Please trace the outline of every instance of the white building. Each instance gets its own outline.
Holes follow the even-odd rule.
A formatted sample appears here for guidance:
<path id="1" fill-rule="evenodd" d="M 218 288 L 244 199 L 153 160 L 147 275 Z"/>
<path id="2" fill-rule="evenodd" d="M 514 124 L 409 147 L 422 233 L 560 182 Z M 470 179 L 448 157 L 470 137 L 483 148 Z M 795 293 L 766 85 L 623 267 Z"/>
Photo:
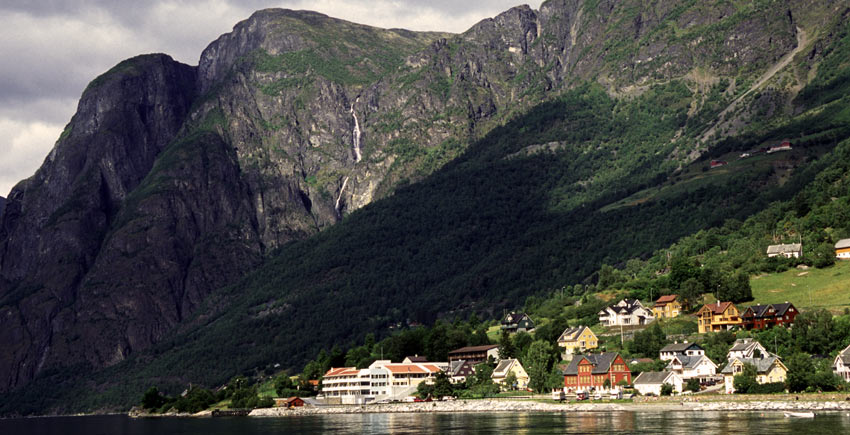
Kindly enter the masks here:
<path id="1" fill-rule="evenodd" d="M 616 304 L 605 308 L 598 313 L 600 322 L 603 326 L 617 326 L 621 325 L 626 326 L 650 324 L 655 319 L 651 310 L 643 306 L 638 299 L 624 299 Z"/>
<path id="2" fill-rule="evenodd" d="M 846 382 L 850 382 L 850 346 L 848 346 L 839 353 L 836 357 L 834 361 L 833 369 L 835 374 L 839 376 Z"/>
<path id="3" fill-rule="evenodd" d="M 781 244 L 779 245 L 772 245 L 768 246 L 767 251 L 767 256 L 770 257 L 782 256 L 786 258 L 799 258 L 802 254 L 802 244 Z"/>
<path id="4" fill-rule="evenodd" d="M 734 358 L 744 359 L 761 358 L 772 355 L 772 354 L 765 349 L 761 344 L 751 338 L 746 338 L 742 339 L 738 339 L 734 342 L 727 355 L 727 360 L 731 361 Z"/>
<path id="5" fill-rule="evenodd" d="M 688 343 L 688 341 L 684 341 L 683 343 L 675 342 L 675 343 L 666 345 L 660 352 L 660 359 L 664 361 L 671 361 L 677 356 L 698 356 L 705 355 L 704 349 L 696 343 Z"/>
<path id="6" fill-rule="evenodd" d="M 684 381 L 693 378 L 709 378 L 715 376 L 718 368 L 705 354 L 704 348 L 695 343 L 688 343 L 687 341 L 683 343 L 676 343 L 665 346 L 660 352 L 660 359 L 669 362 L 665 369 L 681 376 Z"/>
<path id="7" fill-rule="evenodd" d="M 400 400 L 415 393 L 418 386 L 421 382 L 433 382 L 434 376 L 449 364 L 445 363 L 393 363 L 387 360 L 378 360 L 371 364 L 368 368 L 358 369 L 352 367 L 332 368 L 324 376 L 322 382 L 321 397 L 329 403 L 342 404 L 361 404 L 376 400 Z"/>
<path id="8" fill-rule="evenodd" d="M 681 393 L 683 389 L 683 379 L 679 374 L 668 371 L 660 372 L 642 372 L 633 380 L 634 388 L 643 395 L 652 394 L 660 397 L 663 384 L 668 384 L 672 386 L 674 393 Z"/>
<path id="9" fill-rule="evenodd" d="M 837 259 L 850 260 L 850 239 L 842 239 L 837 242 L 835 246 L 836 256 Z"/>

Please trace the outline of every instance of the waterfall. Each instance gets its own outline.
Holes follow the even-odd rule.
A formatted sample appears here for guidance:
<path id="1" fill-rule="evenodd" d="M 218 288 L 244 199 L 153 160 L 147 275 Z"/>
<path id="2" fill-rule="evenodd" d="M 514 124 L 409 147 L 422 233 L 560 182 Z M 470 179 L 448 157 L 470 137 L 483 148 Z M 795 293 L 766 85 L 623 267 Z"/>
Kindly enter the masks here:
<path id="1" fill-rule="evenodd" d="M 352 105 L 351 103 L 350 112 L 353 117 L 354 121 L 353 138 L 353 143 L 355 158 L 355 162 L 359 162 L 362 158 L 360 146 L 360 140 L 361 132 L 358 119 L 355 110 L 355 105 L 359 100 L 359 96 Z"/>
<path id="2" fill-rule="evenodd" d="M 337 214 L 340 218 L 342 215 L 341 211 L 340 206 L 341 199 L 347 184 L 349 177 L 346 177 L 344 180 L 339 192 L 338 197 L 335 204 L 335 209 L 337 213 Z"/>

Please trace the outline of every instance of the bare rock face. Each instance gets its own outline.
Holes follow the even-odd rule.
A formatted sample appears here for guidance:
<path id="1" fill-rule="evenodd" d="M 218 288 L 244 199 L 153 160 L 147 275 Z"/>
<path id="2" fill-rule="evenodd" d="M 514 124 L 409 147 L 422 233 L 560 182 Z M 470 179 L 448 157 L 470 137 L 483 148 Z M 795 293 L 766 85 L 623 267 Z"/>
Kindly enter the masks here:
<path id="1" fill-rule="evenodd" d="M 0 392 L 22 386 L 44 371 L 74 365 L 98 368 L 115 363 L 159 341 L 196 311 L 210 293 L 259 265 L 267 252 L 335 224 L 347 214 L 393 192 L 398 186 L 421 179 L 462 153 L 467 144 L 508 119 L 574 85 L 591 80 L 615 93 L 623 87 L 680 77 L 697 68 L 733 75 L 741 63 L 754 70 L 780 57 L 796 44 L 796 24 L 782 11 L 736 19 L 720 38 L 672 37 L 658 24 L 672 18 L 680 30 L 711 25 L 734 13 L 733 6 L 712 6 L 710 11 L 679 7 L 670 0 L 636 12 L 634 2 L 602 1 L 590 9 L 577 0 L 549 0 L 537 12 L 523 5 L 482 21 L 460 35 L 377 29 L 330 18 L 321 14 L 274 9 L 257 12 L 212 43 L 201 55 L 198 68 L 182 65 L 161 54 L 128 59 L 94 81 L 83 94 L 77 112 L 37 174 L 16 186 L 0 209 L 0 363 Z"/>
<path id="2" fill-rule="evenodd" d="M 148 55 L 127 60 L 94 81 L 82 96 L 78 109 L 59 141 L 36 174 L 13 188 L 0 221 L 0 300 L 3 326 L 0 330 L 0 341 L 5 349 L 0 358 L 0 388 L 12 388 L 26 382 L 45 367 L 68 362 L 68 354 L 55 352 L 63 342 L 70 344 L 80 338 L 67 335 L 70 325 L 94 320 L 80 316 L 83 302 L 79 290 L 100 256 L 102 245 L 121 208 L 123 202 L 151 170 L 156 160 L 181 127 L 194 97 L 195 68 L 177 63 L 166 55 Z"/>

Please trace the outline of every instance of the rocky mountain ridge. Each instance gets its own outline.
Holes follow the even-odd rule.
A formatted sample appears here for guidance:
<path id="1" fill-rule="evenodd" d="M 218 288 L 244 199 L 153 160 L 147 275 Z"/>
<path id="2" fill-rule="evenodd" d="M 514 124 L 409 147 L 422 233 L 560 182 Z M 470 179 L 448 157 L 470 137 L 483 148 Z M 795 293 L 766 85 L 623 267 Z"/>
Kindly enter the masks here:
<path id="1" fill-rule="evenodd" d="M 686 7 L 669 0 L 639 11 L 636 2 L 549 0 L 538 11 L 518 6 L 459 35 L 378 29 L 337 20 L 316 13 L 281 10 L 259 11 L 211 44 L 202 54 L 198 68 L 180 64 L 163 55 L 147 55 L 127 60 L 92 82 L 81 98 L 79 108 L 40 170 L 14 188 L 0 217 L 0 340 L 9 350 L 0 357 L 0 391 L 21 387 L 44 372 L 75 364 L 86 370 L 113 365 L 160 341 L 191 316 L 215 289 L 231 283 L 292 241 L 307 238 L 404 185 L 420 180 L 460 155 L 472 141 L 532 107 L 581 83 L 596 82 L 612 95 L 639 95 L 657 83 L 684 78 L 693 88 L 688 110 L 696 116 L 718 112 L 708 104 L 711 88 L 728 78 L 720 103 L 746 91 L 746 81 L 795 48 L 797 28 L 835 6 L 791 2 L 784 8 L 755 7 L 742 9 L 724 2 Z M 671 166 L 695 157 L 700 145 L 682 138 L 671 155 Z M 816 47 L 808 62 L 818 61 Z"/>

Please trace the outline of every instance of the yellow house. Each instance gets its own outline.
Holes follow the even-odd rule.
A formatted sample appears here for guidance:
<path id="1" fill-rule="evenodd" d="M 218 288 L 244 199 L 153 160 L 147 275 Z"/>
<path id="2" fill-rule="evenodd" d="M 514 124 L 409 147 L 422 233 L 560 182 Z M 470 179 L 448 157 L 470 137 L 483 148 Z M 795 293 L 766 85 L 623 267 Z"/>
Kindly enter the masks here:
<path id="1" fill-rule="evenodd" d="M 557 340 L 558 346 L 563 348 L 563 353 L 565 360 L 569 356 L 579 352 L 583 352 L 590 349 L 594 349 L 598 347 L 598 338 L 589 327 L 583 326 L 579 326 L 572 328 L 567 328 Z"/>
<path id="2" fill-rule="evenodd" d="M 652 310 L 655 317 L 659 319 L 666 318 L 671 318 L 678 317 L 683 309 L 677 295 L 665 295 L 656 300 Z"/>
<path id="3" fill-rule="evenodd" d="M 718 302 L 705 305 L 697 312 L 699 333 L 714 332 L 731 329 L 734 326 L 742 326 L 742 321 L 739 312 L 732 302 Z"/>
<path id="4" fill-rule="evenodd" d="M 517 389 L 527 389 L 530 377 L 524 369 L 518 359 L 502 359 L 492 373 L 491 378 L 493 382 L 500 385 L 504 389 L 516 388 Z M 505 385 L 505 380 L 512 372 L 516 379 L 516 383 L 512 385 Z"/>
<path id="5" fill-rule="evenodd" d="M 778 357 L 772 355 L 761 358 L 732 358 L 722 370 L 721 372 L 724 376 L 724 384 L 726 393 L 730 394 L 734 392 L 734 376 L 743 373 L 744 364 L 751 364 L 756 367 L 757 374 L 756 381 L 760 384 L 781 382 L 785 382 L 787 377 L 787 368 Z"/>

